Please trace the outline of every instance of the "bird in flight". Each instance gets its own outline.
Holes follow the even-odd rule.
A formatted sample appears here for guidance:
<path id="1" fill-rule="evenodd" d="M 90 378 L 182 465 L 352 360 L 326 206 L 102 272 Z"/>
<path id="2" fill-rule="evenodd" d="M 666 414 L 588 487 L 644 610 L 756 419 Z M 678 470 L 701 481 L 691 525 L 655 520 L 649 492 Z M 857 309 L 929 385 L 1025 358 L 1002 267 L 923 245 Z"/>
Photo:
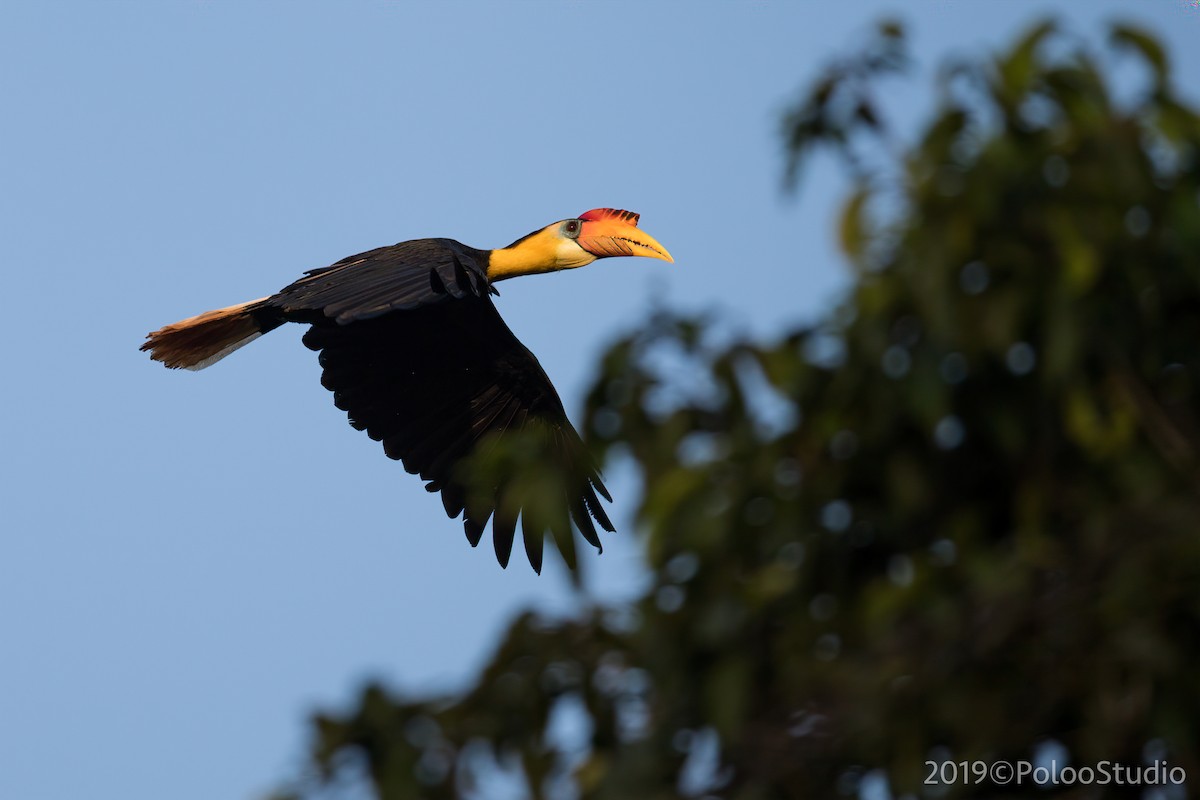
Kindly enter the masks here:
<path id="1" fill-rule="evenodd" d="M 568 562 L 572 563 L 570 519 L 589 544 L 602 549 L 593 521 L 608 532 L 614 529 L 596 494 L 612 502 L 595 463 L 569 421 L 557 392 L 534 355 L 516 339 L 493 305 L 494 283 L 514 277 L 580 267 L 609 256 L 640 256 L 674 261 L 665 248 L 637 227 L 639 214 L 603 207 L 547 226 L 500 249 L 481 250 L 444 238 L 412 240 L 347 257 L 327 267 L 312 270 L 274 295 L 191 317 L 151 332 L 140 349 L 170 368 L 203 369 L 288 321 L 310 325 L 302 342 L 319 354 L 323 385 L 334 393 L 334 405 L 348 413 L 350 424 L 383 444 L 386 454 L 423 479 L 429 492 L 440 492 L 448 516 L 461 518 L 471 546 L 477 545 L 490 518 L 498 563 L 507 567 L 520 515 L 525 548 L 532 567 L 540 574 L 545 528 L 549 528 Z M 484 489 L 469 485 L 460 467 L 486 439 L 516 431 L 536 431 L 547 436 L 562 492 L 561 503 L 549 516 L 527 513 L 505 493 L 504 483 Z"/>

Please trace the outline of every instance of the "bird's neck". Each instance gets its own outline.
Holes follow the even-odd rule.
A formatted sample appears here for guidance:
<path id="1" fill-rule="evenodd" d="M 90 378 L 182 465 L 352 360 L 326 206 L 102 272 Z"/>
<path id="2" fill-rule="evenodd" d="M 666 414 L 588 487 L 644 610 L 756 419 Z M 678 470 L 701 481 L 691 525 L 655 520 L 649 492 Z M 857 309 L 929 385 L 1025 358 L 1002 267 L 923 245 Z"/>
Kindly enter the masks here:
<path id="1" fill-rule="evenodd" d="M 526 248 L 518 246 L 504 248 L 491 251 L 487 269 L 488 280 L 493 282 L 523 275 L 544 273 L 557 269 L 551 252 L 549 257 L 544 254 L 533 252 Z"/>
<path id="2" fill-rule="evenodd" d="M 487 271 L 488 280 L 493 282 L 523 275 L 538 274 L 583 266 L 595 260 L 595 256 L 588 253 L 573 242 L 554 235 L 546 229 L 525 237 L 504 248 L 491 251 Z"/>

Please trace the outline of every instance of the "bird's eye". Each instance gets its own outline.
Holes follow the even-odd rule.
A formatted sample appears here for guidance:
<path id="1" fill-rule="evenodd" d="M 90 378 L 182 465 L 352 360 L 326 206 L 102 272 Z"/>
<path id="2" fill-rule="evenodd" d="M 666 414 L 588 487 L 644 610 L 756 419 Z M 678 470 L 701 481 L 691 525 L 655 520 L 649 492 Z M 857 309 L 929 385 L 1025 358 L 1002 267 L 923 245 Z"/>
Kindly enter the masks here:
<path id="1" fill-rule="evenodd" d="M 582 222 L 578 219 L 572 219 L 566 221 L 563 226 L 563 233 L 569 238 L 577 238 L 581 230 Z"/>

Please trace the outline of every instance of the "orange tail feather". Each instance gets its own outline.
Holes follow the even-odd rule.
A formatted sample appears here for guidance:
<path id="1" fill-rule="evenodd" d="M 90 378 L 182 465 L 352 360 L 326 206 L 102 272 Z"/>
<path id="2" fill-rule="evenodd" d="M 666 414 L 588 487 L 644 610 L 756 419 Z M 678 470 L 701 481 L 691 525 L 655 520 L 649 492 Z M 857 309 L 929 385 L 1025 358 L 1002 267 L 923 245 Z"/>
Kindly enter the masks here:
<path id="1" fill-rule="evenodd" d="M 161 362 L 169 368 L 202 369 L 221 359 L 277 326 L 279 322 L 264 325 L 253 313 L 264 306 L 262 299 L 207 312 L 166 326 L 149 334 L 139 350 L 149 351 L 152 359 Z"/>

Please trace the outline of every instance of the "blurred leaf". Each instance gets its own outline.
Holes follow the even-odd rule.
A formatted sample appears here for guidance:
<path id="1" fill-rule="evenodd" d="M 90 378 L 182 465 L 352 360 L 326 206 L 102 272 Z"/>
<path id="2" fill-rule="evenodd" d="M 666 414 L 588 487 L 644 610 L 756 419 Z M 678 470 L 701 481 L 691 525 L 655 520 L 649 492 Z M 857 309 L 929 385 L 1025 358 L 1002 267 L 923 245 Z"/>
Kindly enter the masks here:
<path id="1" fill-rule="evenodd" d="M 863 253 L 868 237 L 865 231 L 865 222 L 863 218 L 865 202 L 871 197 L 869 190 L 864 186 L 860 186 L 851 196 L 843 208 L 840 225 L 840 238 L 843 251 L 854 265 L 861 270 Z"/>
<path id="2" fill-rule="evenodd" d="M 1151 68 L 1154 76 L 1156 88 L 1161 90 L 1165 85 L 1168 77 L 1169 67 L 1164 49 L 1154 36 L 1142 28 L 1126 24 L 1115 24 L 1111 30 L 1110 39 L 1115 46 L 1131 49 L 1139 54 Z"/>
<path id="3" fill-rule="evenodd" d="M 721 659 L 708 673 L 705 689 L 706 715 L 721 736 L 727 740 L 735 739 L 740 735 L 743 720 L 748 709 L 748 700 L 752 693 L 752 681 L 751 664 L 745 656 L 732 654 Z"/>
<path id="4" fill-rule="evenodd" d="M 1034 26 L 1016 42 L 1009 52 L 996 60 L 999 79 L 998 96 L 1005 104 L 1013 106 L 1031 90 L 1035 76 L 1038 74 L 1037 59 L 1037 51 L 1049 37 L 1057 31 L 1057 25 L 1054 21 L 1047 20 Z"/>

